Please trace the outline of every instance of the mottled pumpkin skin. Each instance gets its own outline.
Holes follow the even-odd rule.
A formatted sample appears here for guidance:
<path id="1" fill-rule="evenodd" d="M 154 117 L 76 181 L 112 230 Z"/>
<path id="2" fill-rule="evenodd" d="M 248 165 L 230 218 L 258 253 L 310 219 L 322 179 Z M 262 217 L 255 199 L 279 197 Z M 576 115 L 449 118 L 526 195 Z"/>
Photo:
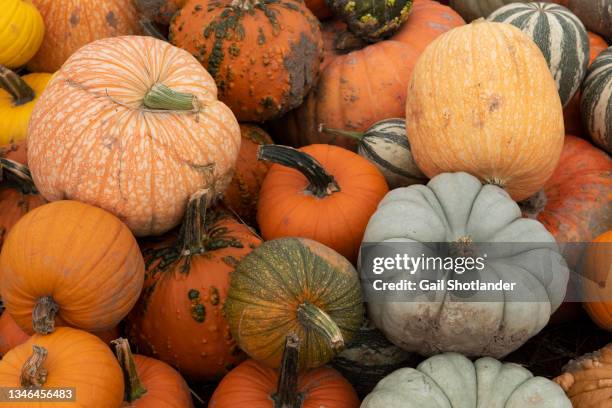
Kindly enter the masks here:
<path id="1" fill-rule="evenodd" d="M 109 329 L 117 325 L 135 304 L 142 288 L 144 277 L 144 263 L 135 239 L 126 226 L 108 212 L 76 201 L 59 201 L 39 207 L 23 216 L 13 228 L 4 243 L 0 257 L 0 270 L 2 274 L 2 299 L 7 310 L 21 328 L 29 334 L 33 334 L 32 312 L 40 297 L 51 296 L 59 308 L 55 320 L 55 326 L 71 326 L 97 332 Z"/>
<path id="2" fill-rule="evenodd" d="M 2 14 L 0 17 L 0 33 L 2 33 L 0 40 L 0 64 L 8 68 L 15 68 L 24 64 L 34 56 L 41 44 L 45 33 L 45 29 L 42 17 L 30 0 L 5 0 L 2 4 Z"/>
<path id="3" fill-rule="evenodd" d="M 47 372 L 47 377 L 43 388 L 75 388 L 76 403 L 68 403 L 57 406 L 75 406 L 97 408 L 121 407 L 124 390 L 123 375 L 120 367 L 109 347 L 96 337 L 80 330 L 63 327 L 48 335 L 35 335 L 26 342 L 7 353 L 0 362 L 0 387 L 20 387 L 20 376 L 23 365 L 32 354 L 32 345 L 43 346 L 49 352 L 43 365 Z M 30 402 L 18 405 L 25 408 L 38 408 L 46 403 Z"/>
<path id="4" fill-rule="evenodd" d="M 257 152 L 260 145 L 267 144 L 272 144 L 273 142 L 269 135 L 262 129 L 254 125 L 248 124 L 241 124 L 240 126 L 242 141 L 235 169 L 233 178 L 224 195 L 224 203 L 230 207 L 243 221 L 250 225 L 256 225 L 256 220 L 257 206 L 260 190 L 264 179 L 270 167 L 269 163 L 257 160 Z"/>
<path id="5" fill-rule="evenodd" d="M 143 15 L 153 21 L 163 25 L 169 25 L 170 22 L 175 13 L 185 4 L 187 0 L 133 0 L 136 7 Z"/>
<path id="6" fill-rule="evenodd" d="M 251 121 L 260 122 L 277 117 L 300 105 L 316 80 L 322 55 L 322 40 L 318 21 L 300 0 L 242 0 L 233 3 L 229 0 L 189 0 L 173 20 L 170 29 L 171 42 L 193 54 L 214 78 L 218 86 L 220 99 L 230 107 L 239 121 Z"/>
<path id="7" fill-rule="evenodd" d="M 187 271 L 179 256 L 180 248 L 175 248 L 176 241 L 172 239 L 148 247 L 143 250 L 148 269 L 142 297 L 128 319 L 131 342 L 142 354 L 149 355 L 170 364 L 188 378 L 198 380 L 215 380 L 220 378 L 245 358 L 231 336 L 223 310 L 227 295 L 230 275 L 239 261 L 262 242 L 247 227 L 224 213 L 207 214 L 210 240 L 205 246 L 205 253 L 193 256 Z"/>
<path id="8" fill-rule="evenodd" d="M 209 403 L 209 408 L 270 408 L 272 403 L 271 397 L 277 392 L 278 371 L 262 365 L 253 360 L 248 360 L 243 363 L 233 370 L 224 378 L 216 389 Z M 301 408 L 359 408 L 359 401 L 351 384 L 340 374 L 336 370 L 326 367 L 322 367 L 317 369 L 305 371 L 299 374 L 297 389 L 303 397 Z"/>
<path id="9" fill-rule="evenodd" d="M 584 275 L 587 279 L 584 283 L 585 298 L 590 301 L 584 303 L 585 308 L 592 319 L 597 325 L 606 330 L 612 332 L 612 233 L 612 229 L 600 235 L 592 241 L 592 245 L 587 249 Z M 595 300 L 600 298 L 600 302 Z"/>
<path id="10" fill-rule="evenodd" d="M 609 385 L 612 380 L 612 342 L 600 350 L 585 355 L 575 360 L 570 361 L 564 368 L 564 373 L 553 380 L 562 387 L 571 401 L 574 408 L 608 408 L 612 399 L 612 389 Z"/>
<path id="11" fill-rule="evenodd" d="M 296 311 L 302 302 L 309 301 L 328 314 L 340 329 L 345 344 L 349 343 L 360 328 L 364 312 L 359 279 L 353 266 L 336 252 L 318 242 L 302 238 L 281 238 L 264 243 L 245 258 L 233 273 L 225 309 L 232 333 L 241 348 L 254 359 L 272 368 L 279 367 L 287 333 L 294 333 L 299 340 L 299 364 L 301 368 L 317 368 L 333 359 L 334 353 L 323 336 L 299 322 Z"/>
<path id="12" fill-rule="evenodd" d="M 450 8 L 430 0 L 415 0 L 407 20 L 390 39 L 367 45 L 354 42 L 343 23 L 332 21 L 322 24 L 325 57 L 322 67 L 319 81 L 302 105 L 274 123 L 274 136 L 278 143 L 298 147 L 316 143 L 330 143 L 357 151 L 357 143 L 349 138 L 340 138 L 325 132 L 325 128 L 364 132 L 376 122 L 393 117 L 403 117 L 408 84 L 413 67 L 421 53 L 434 38 L 451 29 L 464 24 L 463 19 Z"/>

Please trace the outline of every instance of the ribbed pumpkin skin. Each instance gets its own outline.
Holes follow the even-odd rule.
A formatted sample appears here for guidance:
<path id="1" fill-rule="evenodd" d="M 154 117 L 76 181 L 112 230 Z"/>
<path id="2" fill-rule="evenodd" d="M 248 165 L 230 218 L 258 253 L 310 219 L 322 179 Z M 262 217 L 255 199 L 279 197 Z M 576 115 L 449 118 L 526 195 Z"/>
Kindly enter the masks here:
<path id="1" fill-rule="evenodd" d="M 8 312 L 3 312 L 0 318 L 0 356 L 3 356 L 15 347 L 27 341 L 30 336 L 25 333 L 15 322 Z"/>
<path id="2" fill-rule="evenodd" d="M 471 22 L 479 18 L 485 18 L 493 12 L 503 6 L 512 3 L 522 3 L 527 1 L 525 0 L 450 0 L 450 6 L 460 14 L 467 23 Z"/>
<path id="3" fill-rule="evenodd" d="M 612 256 L 610 256 L 612 245 L 612 229 L 595 238 L 592 245 L 587 249 L 586 258 L 585 275 L 588 279 L 585 283 L 585 296 L 589 299 L 601 299 L 601 301 L 584 302 L 584 306 L 588 313 L 596 324 L 602 328 L 612 332 Z"/>
<path id="4" fill-rule="evenodd" d="M 195 55 L 217 82 L 220 100 L 228 104 L 239 120 L 261 122 L 277 117 L 299 106 L 317 79 L 322 53 L 322 40 L 318 21 L 300 0 L 243 0 L 236 2 L 229 0 L 189 0 L 173 20 L 170 29 L 171 42 Z"/>
<path id="5" fill-rule="evenodd" d="M 152 358 L 136 354 L 133 356 L 139 378 L 147 393 L 132 403 L 124 402 L 123 407 L 126 408 L 189 408 L 193 407 L 193 403 L 189 389 L 185 381 L 177 371 L 163 362 Z"/>
<path id="6" fill-rule="evenodd" d="M 44 388 L 75 388 L 76 403 L 50 404 L 52 406 L 64 407 L 75 406 L 97 408 L 118 408 L 122 406 L 124 387 L 121 369 L 116 359 L 108 346 L 91 334 L 71 328 L 58 328 L 55 332 L 49 335 L 35 335 L 26 342 L 7 353 L 0 362 L 0 387 L 20 387 L 20 373 L 25 362 L 32 354 L 32 345 L 38 345 L 47 349 L 48 354 L 43 366 L 47 371 L 47 378 L 44 384 Z M 48 404 L 37 402 L 26 402 L 18 405 L 25 408 L 38 408 Z M 9 403 L 7 406 L 16 406 Z"/>
<path id="7" fill-rule="evenodd" d="M 136 34 L 140 31 L 137 12 L 132 2 L 123 0 L 30 0 L 38 9 L 43 17 L 45 28 L 45 33 L 43 41 L 37 53 L 28 63 L 28 68 L 35 72 L 56 72 L 66 60 L 81 47 L 96 40 L 108 37 Z"/>
<path id="8" fill-rule="evenodd" d="M 151 20 L 163 25 L 168 25 L 176 12 L 185 4 L 187 0 L 133 0 L 138 11 Z"/>
<path id="9" fill-rule="evenodd" d="M 264 239 L 269 240 L 282 237 L 302 237 L 312 239 L 330 247 L 351 261 L 356 261 L 362 236 L 368 221 L 380 201 L 388 191 L 385 179 L 374 165 L 357 154 L 342 148 L 330 145 L 311 145 L 299 149 L 311 156 L 320 163 L 325 170 L 335 178 L 340 190 L 322 198 L 317 197 L 307 190 L 308 181 L 301 173 L 294 169 L 276 164 L 272 166 L 265 178 L 260 193 L 257 215 L 258 224 Z"/>
<path id="10" fill-rule="evenodd" d="M 272 144 L 273 142 L 269 135 L 262 129 L 254 125 L 246 124 L 240 124 L 242 141 L 232 181 L 225 192 L 223 200 L 243 221 L 250 225 L 255 225 L 256 221 L 257 206 L 260 190 L 264 179 L 270 167 L 270 163 L 258 161 L 257 156 L 258 147 L 265 144 Z"/>
<path id="11" fill-rule="evenodd" d="M 74 201 L 60 201 L 42 206 L 26 214 L 13 228 L 5 241 L 0 258 L 0 270 L 2 274 L 2 299 L 7 310 L 22 329 L 31 335 L 34 331 L 32 325 L 32 313 L 38 298 L 50 296 L 60 306 L 55 321 L 56 326 L 74 326 L 90 331 L 102 331 L 114 327 L 128 312 L 136 302 L 142 288 L 144 277 L 144 263 L 135 239 L 125 225 L 109 213 L 98 208 Z"/>
<path id="12" fill-rule="evenodd" d="M 99 206 L 117 215 L 138 236 L 160 234 L 177 225 L 181 221 L 189 196 L 207 186 L 220 195 L 229 184 L 240 146 L 239 126 L 229 108 L 217 100 L 215 84 L 211 77 L 191 55 L 165 42 L 148 37 L 127 36 L 99 40 L 80 49 L 57 73 L 35 107 L 30 124 L 28 141 L 29 153 L 28 162 L 36 184 L 43 196 L 51 201 L 68 198 Z M 181 92 L 191 93 L 197 97 L 202 110 L 176 112 L 143 110 L 141 104 L 150 87 L 160 83 Z M 214 163 L 214 172 L 206 169 Z"/>
<path id="13" fill-rule="evenodd" d="M 420 169 L 430 178 L 445 172 L 465 171 L 487 182 L 503 186 L 515 200 L 525 199 L 540 189 L 555 169 L 563 146 L 564 132 L 562 109 L 555 84 L 542 53 L 528 36 L 512 25 L 479 21 L 453 30 L 439 37 L 425 51 L 415 66 L 409 88 L 406 109 L 406 125 L 413 156 Z"/>
<path id="14" fill-rule="evenodd" d="M 581 105 L 581 113 L 583 122 L 591 137 L 594 143 L 612 155 L 612 47 L 609 47 L 600 54 L 590 66 L 586 77 L 582 86 Z"/>
<path id="15" fill-rule="evenodd" d="M 21 105 L 15 105 L 10 94 L 5 91 L 4 89 L 0 88 L 0 146 L 13 142 L 26 139 L 29 121 L 34 107 L 41 94 L 47 85 L 52 76 L 51 74 L 39 73 L 23 75 L 22 79 L 31 87 L 35 94 L 34 100 Z"/>
<path id="16" fill-rule="evenodd" d="M 333 21 L 323 25 L 323 36 L 325 40 L 325 57 L 319 81 L 300 107 L 286 115 L 275 126 L 276 142 L 296 147 L 317 143 L 330 143 L 357 151 L 357 143 L 347 138 L 340 139 L 329 133 L 324 132 L 323 128 L 357 131 L 365 131 L 376 122 L 393 117 L 403 117 L 407 89 L 412 69 L 420 54 L 433 39 L 445 32 L 464 23 L 460 16 L 450 8 L 429 0 L 415 0 L 408 18 L 397 33 L 388 40 L 360 47 L 347 53 L 340 44 L 348 32 L 343 24 Z"/>
<path id="17" fill-rule="evenodd" d="M 523 4 L 519 3 L 510 4 L 499 9 L 492 13 L 487 19 L 491 21 L 511 24 L 519 28 L 533 40 L 543 53 L 557 86 L 563 107 L 567 105 L 579 88 L 586 73 L 589 60 L 589 41 L 586 29 L 577 17 L 566 8 L 559 5 L 541 2 Z"/>
<path id="18" fill-rule="evenodd" d="M 203 255 L 194 255 L 187 271 L 182 271 L 183 263 L 176 256 L 170 257 L 175 240 L 165 241 L 147 248 L 144 253 L 147 264 L 147 274 L 142 297 L 129 317 L 130 335 L 132 342 L 142 354 L 149 355 L 168 363 L 190 379 L 203 380 L 217 380 L 245 358 L 230 335 L 228 323 L 223 312 L 228 290 L 230 275 L 239 261 L 262 242 L 246 226 L 225 215 L 218 215 L 219 219 L 211 220 L 209 228 L 218 245 L 227 240 L 234 244 L 216 249 L 214 241 Z M 217 217 L 211 209 L 206 216 Z M 172 260 L 167 266 L 168 258 Z"/>
<path id="19" fill-rule="evenodd" d="M 608 408 L 612 399 L 612 389 L 609 385 L 612 380 L 612 342 L 602 349 L 583 356 L 575 360 L 570 361 L 564 368 L 564 373 L 554 379 L 564 390 L 571 401 L 574 408 Z"/>
<path id="20" fill-rule="evenodd" d="M 278 375 L 277 371 L 259 364 L 253 360 L 248 360 L 233 370 L 224 378 L 216 389 L 209 403 L 208 408 L 235 408 L 239 407 L 258 408 L 270 408 L 272 404 L 271 396 L 275 394 L 277 390 Z M 298 391 L 303 397 L 301 408 L 359 408 L 359 401 L 351 384 L 334 369 L 324 367 L 303 372 L 298 377 Z"/>
<path id="21" fill-rule="evenodd" d="M 593 31 L 603 36 L 608 42 L 612 42 L 612 0 L 569 0 L 567 6 L 571 10 L 576 14 L 589 30 Z"/>
<path id="22" fill-rule="evenodd" d="M 331 249 L 315 241 L 302 238 L 283 238 L 265 242 L 240 262 L 232 276 L 225 311 L 233 336 L 241 348 L 254 359 L 270 367 L 279 367 L 287 333 L 294 333 L 299 340 L 299 368 L 317 368 L 328 362 L 334 355 L 325 338 L 315 331 L 306 327 L 298 320 L 296 311 L 302 302 L 309 301 L 328 314 L 341 330 L 345 345 L 349 343 L 360 327 L 363 315 L 363 308 L 360 284 L 356 271 L 347 260 Z"/>
<path id="23" fill-rule="evenodd" d="M 5 0 L 2 5 L 2 14 L 0 17 L 0 33 L 2 33 L 0 40 L 0 64 L 8 68 L 15 68 L 23 65 L 31 59 L 38 50 L 43 40 L 45 29 L 42 17 L 37 9 L 30 0 Z"/>

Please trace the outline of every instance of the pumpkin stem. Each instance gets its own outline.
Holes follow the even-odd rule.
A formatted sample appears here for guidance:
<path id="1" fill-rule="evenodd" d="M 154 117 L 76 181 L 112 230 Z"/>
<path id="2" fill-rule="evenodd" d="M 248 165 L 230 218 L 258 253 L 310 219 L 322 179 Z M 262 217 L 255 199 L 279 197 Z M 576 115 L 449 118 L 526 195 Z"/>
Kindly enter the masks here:
<path id="1" fill-rule="evenodd" d="M 503 189 L 505 188 L 506 182 L 506 181 L 500 178 L 496 177 L 491 177 L 493 178 L 487 179 L 485 180 L 486 184 L 489 184 L 494 185 Z"/>
<path id="2" fill-rule="evenodd" d="M 258 159 L 268 161 L 292 168 L 297 170 L 301 173 L 308 179 L 309 183 L 306 190 L 319 198 L 323 198 L 341 190 L 333 176 L 326 171 L 320 163 L 311 156 L 301 151 L 287 146 L 273 145 L 261 145 L 258 151 Z"/>
<path id="3" fill-rule="evenodd" d="M 272 397 L 274 404 L 274 408 L 301 408 L 303 397 L 298 391 L 298 386 L 299 346 L 299 339 L 292 335 L 287 336 L 278 378 L 277 391 Z"/>
<path id="4" fill-rule="evenodd" d="M 143 104 L 146 108 L 154 110 L 185 111 L 194 111 L 197 107 L 197 99 L 194 94 L 178 92 L 161 83 L 157 83 L 151 87 L 143 99 Z"/>
<path id="5" fill-rule="evenodd" d="M 332 350 L 336 351 L 344 347 L 344 341 L 342 333 L 340 329 L 330 316 L 325 312 L 313 304 L 307 301 L 306 301 L 298 306 L 297 315 L 299 322 L 303 325 L 317 332 L 327 339 Z"/>
<path id="6" fill-rule="evenodd" d="M 20 378 L 20 383 L 22 387 L 42 387 L 46 381 L 47 377 L 47 370 L 42 367 L 43 364 L 46 359 L 48 352 L 43 346 L 33 345 L 33 354 L 27 359 L 22 368 Z"/>
<path id="7" fill-rule="evenodd" d="M 21 77 L 14 72 L 1 65 L 0 66 L 0 87 L 10 94 L 14 105 L 19 106 L 27 103 L 31 101 L 35 98 L 35 92 Z"/>
<path id="8" fill-rule="evenodd" d="M 249 11 L 247 10 L 252 10 L 256 5 L 260 3 L 260 1 L 258 0 L 232 0 L 230 4 L 231 7 L 239 9 Z"/>
<path id="9" fill-rule="evenodd" d="M 467 236 L 462 236 L 458 237 L 454 242 L 450 242 L 450 249 L 449 247 L 450 256 L 455 257 L 474 257 L 474 250 L 472 246 L 473 241 L 471 237 L 466 235 Z"/>
<path id="10" fill-rule="evenodd" d="M 542 189 L 530 197 L 518 203 L 521 210 L 525 215 L 529 218 L 535 219 L 545 207 L 548 200 L 545 191 Z"/>
<path id="11" fill-rule="evenodd" d="M 128 340 L 124 338 L 119 338 L 111 342 L 115 348 L 115 352 L 123 373 L 125 388 L 125 401 L 130 403 L 137 400 L 147 393 L 147 390 L 142 383 L 138 375 L 134 359 Z"/>
<path id="12" fill-rule="evenodd" d="M 30 172 L 27 166 L 21 164 L 12 160 L 4 158 L 0 158 L 0 182 L 5 180 L 19 187 L 24 194 L 35 194 L 38 192 L 35 186 Z"/>
<path id="13" fill-rule="evenodd" d="M 33 316 L 33 328 L 36 333 L 43 334 L 48 334 L 54 332 L 55 317 L 60 308 L 51 296 L 45 296 L 38 299 L 36 303 L 32 314 Z"/>
<path id="14" fill-rule="evenodd" d="M 322 127 L 322 132 L 331 134 L 337 136 L 342 136 L 351 138 L 356 140 L 360 142 L 364 139 L 365 132 L 351 131 L 328 128 Z"/>

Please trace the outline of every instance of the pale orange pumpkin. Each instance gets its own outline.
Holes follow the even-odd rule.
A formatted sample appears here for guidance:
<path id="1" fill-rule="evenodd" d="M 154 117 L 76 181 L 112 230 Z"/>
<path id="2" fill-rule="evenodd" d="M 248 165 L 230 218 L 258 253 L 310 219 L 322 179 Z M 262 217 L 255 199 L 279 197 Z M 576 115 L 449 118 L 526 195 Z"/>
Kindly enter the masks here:
<path id="1" fill-rule="evenodd" d="M 564 131 L 562 108 L 554 80 L 541 51 L 529 37 L 517 28 L 508 24 L 478 21 L 456 28 L 442 35 L 432 42 L 422 54 L 413 71 L 407 97 L 406 112 L 407 134 L 416 164 L 430 178 L 442 173 L 464 171 L 476 176 L 483 181 L 503 187 L 516 200 L 525 199 L 539 190 L 554 171 L 563 147 Z"/>
<path id="2" fill-rule="evenodd" d="M 118 0 L 31 0 L 40 12 L 43 18 L 45 27 L 45 34 L 41 45 L 38 51 L 28 64 L 31 71 L 38 72 L 55 72 L 75 52 L 84 45 L 99 39 L 122 35 L 137 34 L 140 30 L 138 14 L 132 1 Z"/>
<path id="3" fill-rule="evenodd" d="M 183 216 L 189 197 L 197 191 L 207 188 L 220 195 L 230 182 L 240 146 L 240 131 L 238 123 L 227 106 L 217 100 L 217 88 L 212 78 L 192 55 L 165 42 L 149 37 L 127 36 L 100 40 L 83 47 L 69 59 L 53 78 L 34 109 L 30 124 L 28 142 L 28 163 L 36 185 L 47 200 L 74 199 L 106 209 L 124 221 L 136 235 L 158 235 L 177 225 Z"/>

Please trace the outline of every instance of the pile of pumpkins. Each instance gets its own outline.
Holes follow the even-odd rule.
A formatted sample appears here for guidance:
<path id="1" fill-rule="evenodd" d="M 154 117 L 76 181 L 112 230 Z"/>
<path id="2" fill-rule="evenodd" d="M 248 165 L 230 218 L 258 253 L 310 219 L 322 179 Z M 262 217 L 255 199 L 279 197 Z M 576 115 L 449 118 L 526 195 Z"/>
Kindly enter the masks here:
<path id="1" fill-rule="evenodd" d="M 0 387 L 72 388 L 77 407 L 192 407 L 194 398 L 188 384 L 221 380 L 208 403 L 211 408 L 260 407 L 288 408 L 579 407 L 607 406 L 612 398 L 612 345 L 570 363 L 555 381 L 536 376 L 519 365 L 499 361 L 541 331 L 553 319 L 563 320 L 581 311 L 578 303 L 564 302 L 571 272 L 585 258 L 585 309 L 598 326 L 612 332 L 612 276 L 609 244 L 612 240 L 612 15 L 611 0 L 560 0 L 553 3 L 498 0 L 450 0 L 450 7 L 432 0 L 219 0 L 5 0 L 0 18 L 0 345 Z M 464 245 L 491 242 L 522 243 L 519 249 L 488 260 L 500 275 L 520 276 L 522 289 L 540 301 L 516 302 L 508 292 L 496 302 L 462 302 L 450 292 L 439 291 L 432 302 L 364 302 L 365 271 L 358 271 L 361 244 L 384 241 L 417 243 L 446 242 Z M 584 255 L 562 249 L 567 242 L 594 243 Z M 360 402 L 351 372 L 371 383 Z M 538 256 L 556 260 L 557 270 L 538 269 Z M 413 355 L 428 357 L 417 365 Z"/>

